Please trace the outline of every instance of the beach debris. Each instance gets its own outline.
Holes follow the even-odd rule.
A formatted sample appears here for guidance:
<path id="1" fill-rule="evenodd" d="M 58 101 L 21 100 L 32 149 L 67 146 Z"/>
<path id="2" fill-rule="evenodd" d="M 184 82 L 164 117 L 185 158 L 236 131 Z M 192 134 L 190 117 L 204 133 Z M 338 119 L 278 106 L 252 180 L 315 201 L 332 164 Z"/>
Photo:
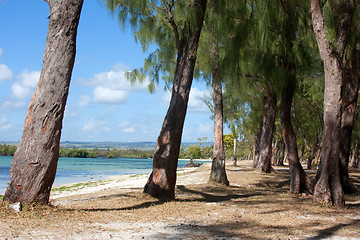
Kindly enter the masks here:
<path id="1" fill-rule="evenodd" d="M 187 167 L 198 167 L 202 165 L 201 163 L 195 163 L 193 159 L 192 160 L 191 158 L 189 163 L 184 166 Z"/>
<path id="2" fill-rule="evenodd" d="M 15 212 L 19 212 L 22 211 L 22 206 L 21 202 L 15 202 L 17 203 L 10 204 L 9 207 L 10 210 Z"/>

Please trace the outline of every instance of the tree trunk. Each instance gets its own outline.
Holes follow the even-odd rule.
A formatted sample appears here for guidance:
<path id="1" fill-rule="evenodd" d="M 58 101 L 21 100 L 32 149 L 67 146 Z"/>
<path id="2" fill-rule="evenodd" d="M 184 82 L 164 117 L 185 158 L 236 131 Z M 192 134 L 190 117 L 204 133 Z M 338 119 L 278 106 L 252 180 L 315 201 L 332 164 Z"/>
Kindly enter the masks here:
<path id="1" fill-rule="evenodd" d="M 197 14 L 196 23 L 192 24 L 188 31 L 186 38 L 179 41 L 177 56 L 177 61 L 170 104 L 166 115 L 158 138 L 156 144 L 153 160 L 153 170 L 144 188 L 144 192 L 163 201 L 173 200 L 175 196 L 176 172 L 183 128 L 189 97 L 193 76 L 200 34 L 203 24 L 207 0 L 199 0 L 195 3 L 199 10 Z"/>
<path id="2" fill-rule="evenodd" d="M 291 107 L 294 93 L 293 89 L 290 85 L 282 93 L 280 107 L 280 120 L 281 124 L 282 134 L 288 155 L 289 166 L 290 174 L 290 192 L 297 194 L 306 193 L 313 194 L 313 186 L 310 179 L 305 172 L 299 160 L 296 138 L 292 125 L 291 120 Z"/>
<path id="3" fill-rule="evenodd" d="M 337 49 L 333 49 L 328 39 L 328 31 L 323 17 L 321 0 L 311 0 L 311 5 L 312 19 L 314 31 L 317 41 L 321 57 L 324 63 L 325 82 L 324 105 L 324 127 L 322 155 L 316 178 L 316 183 L 313 197 L 314 201 L 321 202 L 327 204 L 332 204 L 339 209 L 345 207 L 345 202 L 341 179 L 339 153 L 340 155 L 340 140 L 341 118 L 341 92 L 343 81 L 343 70 L 342 61 L 349 33 L 352 23 L 352 17 L 355 6 L 354 0 L 344 1 L 344 6 L 342 10 L 343 15 L 341 18 L 341 22 L 336 39 L 336 44 Z"/>
<path id="4" fill-rule="evenodd" d="M 279 140 L 275 140 L 275 144 L 274 142 L 272 149 L 273 147 L 272 159 L 271 157 L 271 162 L 273 166 L 277 166 L 277 159 L 279 148 L 278 144 Z"/>
<path id="5" fill-rule="evenodd" d="M 357 109 L 357 103 L 358 93 L 359 87 L 358 80 L 355 76 L 351 77 L 348 73 L 344 79 L 343 92 L 343 96 L 341 122 L 340 145 L 340 172 L 342 177 L 342 181 L 343 189 L 345 193 L 351 193 L 358 192 L 358 189 L 354 185 L 351 180 L 348 172 L 348 168 L 350 155 L 351 141 L 352 132 L 354 124 L 354 121 Z"/>
<path id="6" fill-rule="evenodd" d="M 260 124 L 254 143 L 254 147 L 253 160 L 253 168 L 256 168 L 258 166 L 260 157 L 260 143 L 261 139 L 262 127 L 263 121 L 261 121 Z"/>
<path id="7" fill-rule="evenodd" d="M 271 172 L 271 166 L 272 146 L 272 142 L 274 131 L 275 126 L 276 108 L 276 95 L 273 90 L 271 85 L 269 82 L 268 90 L 268 94 L 264 98 L 264 111 L 263 118 L 261 126 L 261 132 L 260 141 L 259 148 L 260 146 L 258 160 L 256 163 L 255 167 L 263 172 L 267 173 Z"/>
<path id="8" fill-rule="evenodd" d="M 233 149 L 234 153 L 233 158 L 233 165 L 236 166 L 237 166 L 237 139 L 236 134 L 233 133 L 233 142 L 234 146 Z"/>
<path id="9" fill-rule="evenodd" d="M 277 165 L 279 166 L 283 166 L 284 165 L 285 151 L 285 145 L 283 141 L 280 141 L 279 146 L 280 144 L 279 149 L 279 156 L 277 161 Z"/>
<path id="10" fill-rule="evenodd" d="M 351 164 L 351 167 L 354 168 L 358 168 L 359 164 L 359 143 L 358 139 L 356 139 L 354 148 L 353 153 Z"/>
<path id="11" fill-rule="evenodd" d="M 213 94 L 214 116 L 214 135 L 213 156 L 212 165 L 210 175 L 209 182 L 220 183 L 220 184 L 229 185 L 225 169 L 225 155 L 223 139 L 223 108 L 222 85 L 221 78 L 219 74 L 218 74 L 220 66 L 219 65 L 219 56 L 218 43 L 214 41 L 210 41 L 211 49 L 210 54 L 210 58 L 212 69 L 212 82 Z M 213 36 L 217 37 L 216 36 L 213 30 Z"/>
<path id="12" fill-rule="evenodd" d="M 50 9 L 49 24 L 41 74 L 38 84 L 29 106 L 25 120 L 23 135 L 20 143 L 14 155 L 13 161 L 10 170 L 10 182 L 4 197 L 4 200 L 12 202 L 35 202 L 43 204 L 48 203 L 51 188 L 55 177 L 59 152 L 59 148 L 62 123 L 75 56 L 76 48 L 76 39 L 77 31 L 83 0 L 68 0 L 64 1 L 54 0 L 47 0 Z"/>
<path id="13" fill-rule="evenodd" d="M 340 143 L 340 172 L 342 180 L 343 189 L 345 193 L 354 193 L 359 191 L 354 185 L 351 180 L 348 172 L 348 168 L 350 155 L 352 133 L 357 112 L 357 105 L 359 86 L 359 74 L 358 72 L 360 68 L 359 58 L 360 56 L 360 47 L 359 36 L 358 41 L 354 50 L 354 59 L 348 60 L 346 69 L 343 81 L 342 92 L 342 101 Z"/>

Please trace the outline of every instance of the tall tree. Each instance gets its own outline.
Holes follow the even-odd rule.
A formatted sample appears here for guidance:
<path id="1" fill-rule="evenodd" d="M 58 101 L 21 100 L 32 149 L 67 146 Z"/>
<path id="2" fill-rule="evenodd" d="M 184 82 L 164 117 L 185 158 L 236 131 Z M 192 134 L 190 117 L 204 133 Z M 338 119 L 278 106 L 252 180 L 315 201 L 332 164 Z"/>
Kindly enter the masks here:
<path id="1" fill-rule="evenodd" d="M 343 58 L 349 35 L 352 24 L 353 13 L 355 8 L 355 0 L 331 1 L 327 1 L 324 6 L 320 0 L 310 0 L 313 26 L 320 53 L 321 58 L 324 64 L 325 81 L 324 102 L 324 130 L 322 156 L 316 178 L 316 182 L 313 197 L 314 201 L 332 204 L 336 207 L 343 208 L 345 204 L 344 195 L 341 181 L 340 164 L 339 156 L 340 152 L 341 107 L 341 103 L 342 99 L 341 92 L 343 84 L 344 73 Z"/>
<path id="2" fill-rule="evenodd" d="M 139 0 L 135 1 L 129 0 L 107 0 L 108 7 L 111 11 L 119 13 L 119 18 L 123 23 L 129 17 L 136 36 L 145 47 L 154 42 L 158 44 L 158 50 L 147 59 L 143 72 L 149 71 L 152 78 L 156 80 L 159 76 L 159 71 L 174 72 L 172 83 L 172 92 L 170 104 L 157 140 L 153 160 L 153 170 L 144 188 L 144 192 L 152 196 L 162 200 L 170 200 L 175 198 L 176 172 L 183 128 L 193 76 L 196 59 L 199 40 L 204 20 L 207 0 L 181 1 L 169 0 L 171 1 L 147 1 Z M 171 65 L 172 59 L 177 55 L 176 64 Z M 171 68 L 175 65 L 175 71 Z M 161 66 L 162 63 L 167 66 Z"/>
<path id="3" fill-rule="evenodd" d="M 10 170 L 10 182 L 4 197 L 4 200 L 12 202 L 37 202 L 43 204 L 48 203 L 51 189 L 56 173 L 63 117 L 74 63 L 76 48 L 76 39 L 77 31 L 83 0 L 46 0 L 50 9 L 49 24 L 41 74 L 40 79 L 30 103 L 25 120 L 23 135 L 20 143 L 15 153 Z"/>
<path id="4" fill-rule="evenodd" d="M 357 113 L 357 105 L 359 88 L 360 72 L 359 74 L 360 64 L 360 28 L 358 23 L 354 23 L 351 32 L 348 46 L 346 50 L 344 68 L 344 76 L 342 90 L 341 125 L 340 140 L 340 171 L 342 178 L 343 189 L 345 193 L 350 193 L 359 192 L 359 191 L 352 182 L 349 175 L 348 170 L 349 161 L 350 155 L 351 141 L 354 124 Z M 355 12 L 356 20 L 359 21 L 359 9 Z"/>

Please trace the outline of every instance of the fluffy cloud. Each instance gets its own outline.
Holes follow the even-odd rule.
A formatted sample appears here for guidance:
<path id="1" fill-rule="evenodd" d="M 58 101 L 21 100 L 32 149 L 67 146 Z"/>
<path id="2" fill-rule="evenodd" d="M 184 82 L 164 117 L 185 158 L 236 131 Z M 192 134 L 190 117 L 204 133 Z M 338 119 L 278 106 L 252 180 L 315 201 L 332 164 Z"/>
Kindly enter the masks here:
<path id="1" fill-rule="evenodd" d="M 135 132 L 135 128 L 133 127 L 130 127 L 123 129 L 123 132 L 128 133 L 134 133 Z"/>
<path id="2" fill-rule="evenodd" d="M 5 117 L 4 117 L 0 119 L 0 131 L 5 131 L 9 130 L 12 126 Z"/>
<path id="3" fill-rule="evenodd" d="M 188 111 L 195 112 L 208 112 L 209 110 L 205 103 L 204 103 L 203 99 L 209 98 L 210 96 L 210 94 L 208 90 L 199 90 L 198 88 L 194 87 L 193 87 L 190 92 L 189 100 L 188 105 Z M 171 93 L 170 91 L 166 91 L 168 92 L 163 96 L 162 100 L 164 105 L 168 105 L 170 101 L 171 97 Z"/>
<path id="4" fill-rule="evenodd" d="M 6 80 L 11 80 L 13 75 L 12 72 L 8 66 L 3 64 L 0 64 L 0 82 Z"/>
<path id="5" fill-rule="evenodd" d="M 125 101 L 128 94 L 128 92 L 124 90 L 116 90 L 104 87 L 96 87 L 94 90 L 93 95 L 94 93 L 94 101 L 100 103 L 111 103 L 115 104 L 118 103 L 122 103 Z"/>
<path id="6" fill-rule="evenodd" d="M 12 97 L 17 99 L 20 100 L 26 99 L 26 98 L 31 96 L 32 95 L 37 84 L 40 76 L 40 71 L 34 71 L 30 72 L 27 70 L 25 70 L 17 76 L 18 81 L 12 85 L 11 90 L 12 88 Z"/>
<path id="7" fill-rule="evenodd" d="M 100 130 L 105 131 L 109 131 L 109 128 L 107 127 L 107 123 L 104 121 L 94 119 L 90 119 L 83 127 L 83 130 L 86 131 Z"/>
<path id="8" fill-rule="evenodd" d="M 89 96 L 85 95 L 81 95 L 80 97 L 80 101 L 78 102 L 78 106 L 82 107 L 86 107 L 89 103 L 91 100 L 91 98 Z"/>
<path id="9" fill-rule="evenodd" d="M 113 104 L 119 104 L 124 103 L 128 95 L 133 91 L 147 91 L 150 81 L 146 80 L 142 83 L 136 83 L 132 84 L 126 79 L 126 74 L 130 69 L 122 64 L 118 64 L 113 66 L 110 71 L 106 72 L 96 73 L 92 78 L 88 79 L 80 79 L 79 82 L 82 85 L 94 88 L 93 95 L 93 100 L 98 103 Z"/>

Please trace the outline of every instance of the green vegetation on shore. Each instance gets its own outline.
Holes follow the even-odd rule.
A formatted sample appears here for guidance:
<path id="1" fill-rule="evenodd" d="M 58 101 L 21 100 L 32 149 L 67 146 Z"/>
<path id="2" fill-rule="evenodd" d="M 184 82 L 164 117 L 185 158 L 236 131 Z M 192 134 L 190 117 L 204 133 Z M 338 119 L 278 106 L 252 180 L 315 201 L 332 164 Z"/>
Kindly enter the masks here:
<path id="1" fill-rule="evenodd" d="M 16 150 L 16 145 L 0 144 L 0 156 L 13 156 Z"/>

